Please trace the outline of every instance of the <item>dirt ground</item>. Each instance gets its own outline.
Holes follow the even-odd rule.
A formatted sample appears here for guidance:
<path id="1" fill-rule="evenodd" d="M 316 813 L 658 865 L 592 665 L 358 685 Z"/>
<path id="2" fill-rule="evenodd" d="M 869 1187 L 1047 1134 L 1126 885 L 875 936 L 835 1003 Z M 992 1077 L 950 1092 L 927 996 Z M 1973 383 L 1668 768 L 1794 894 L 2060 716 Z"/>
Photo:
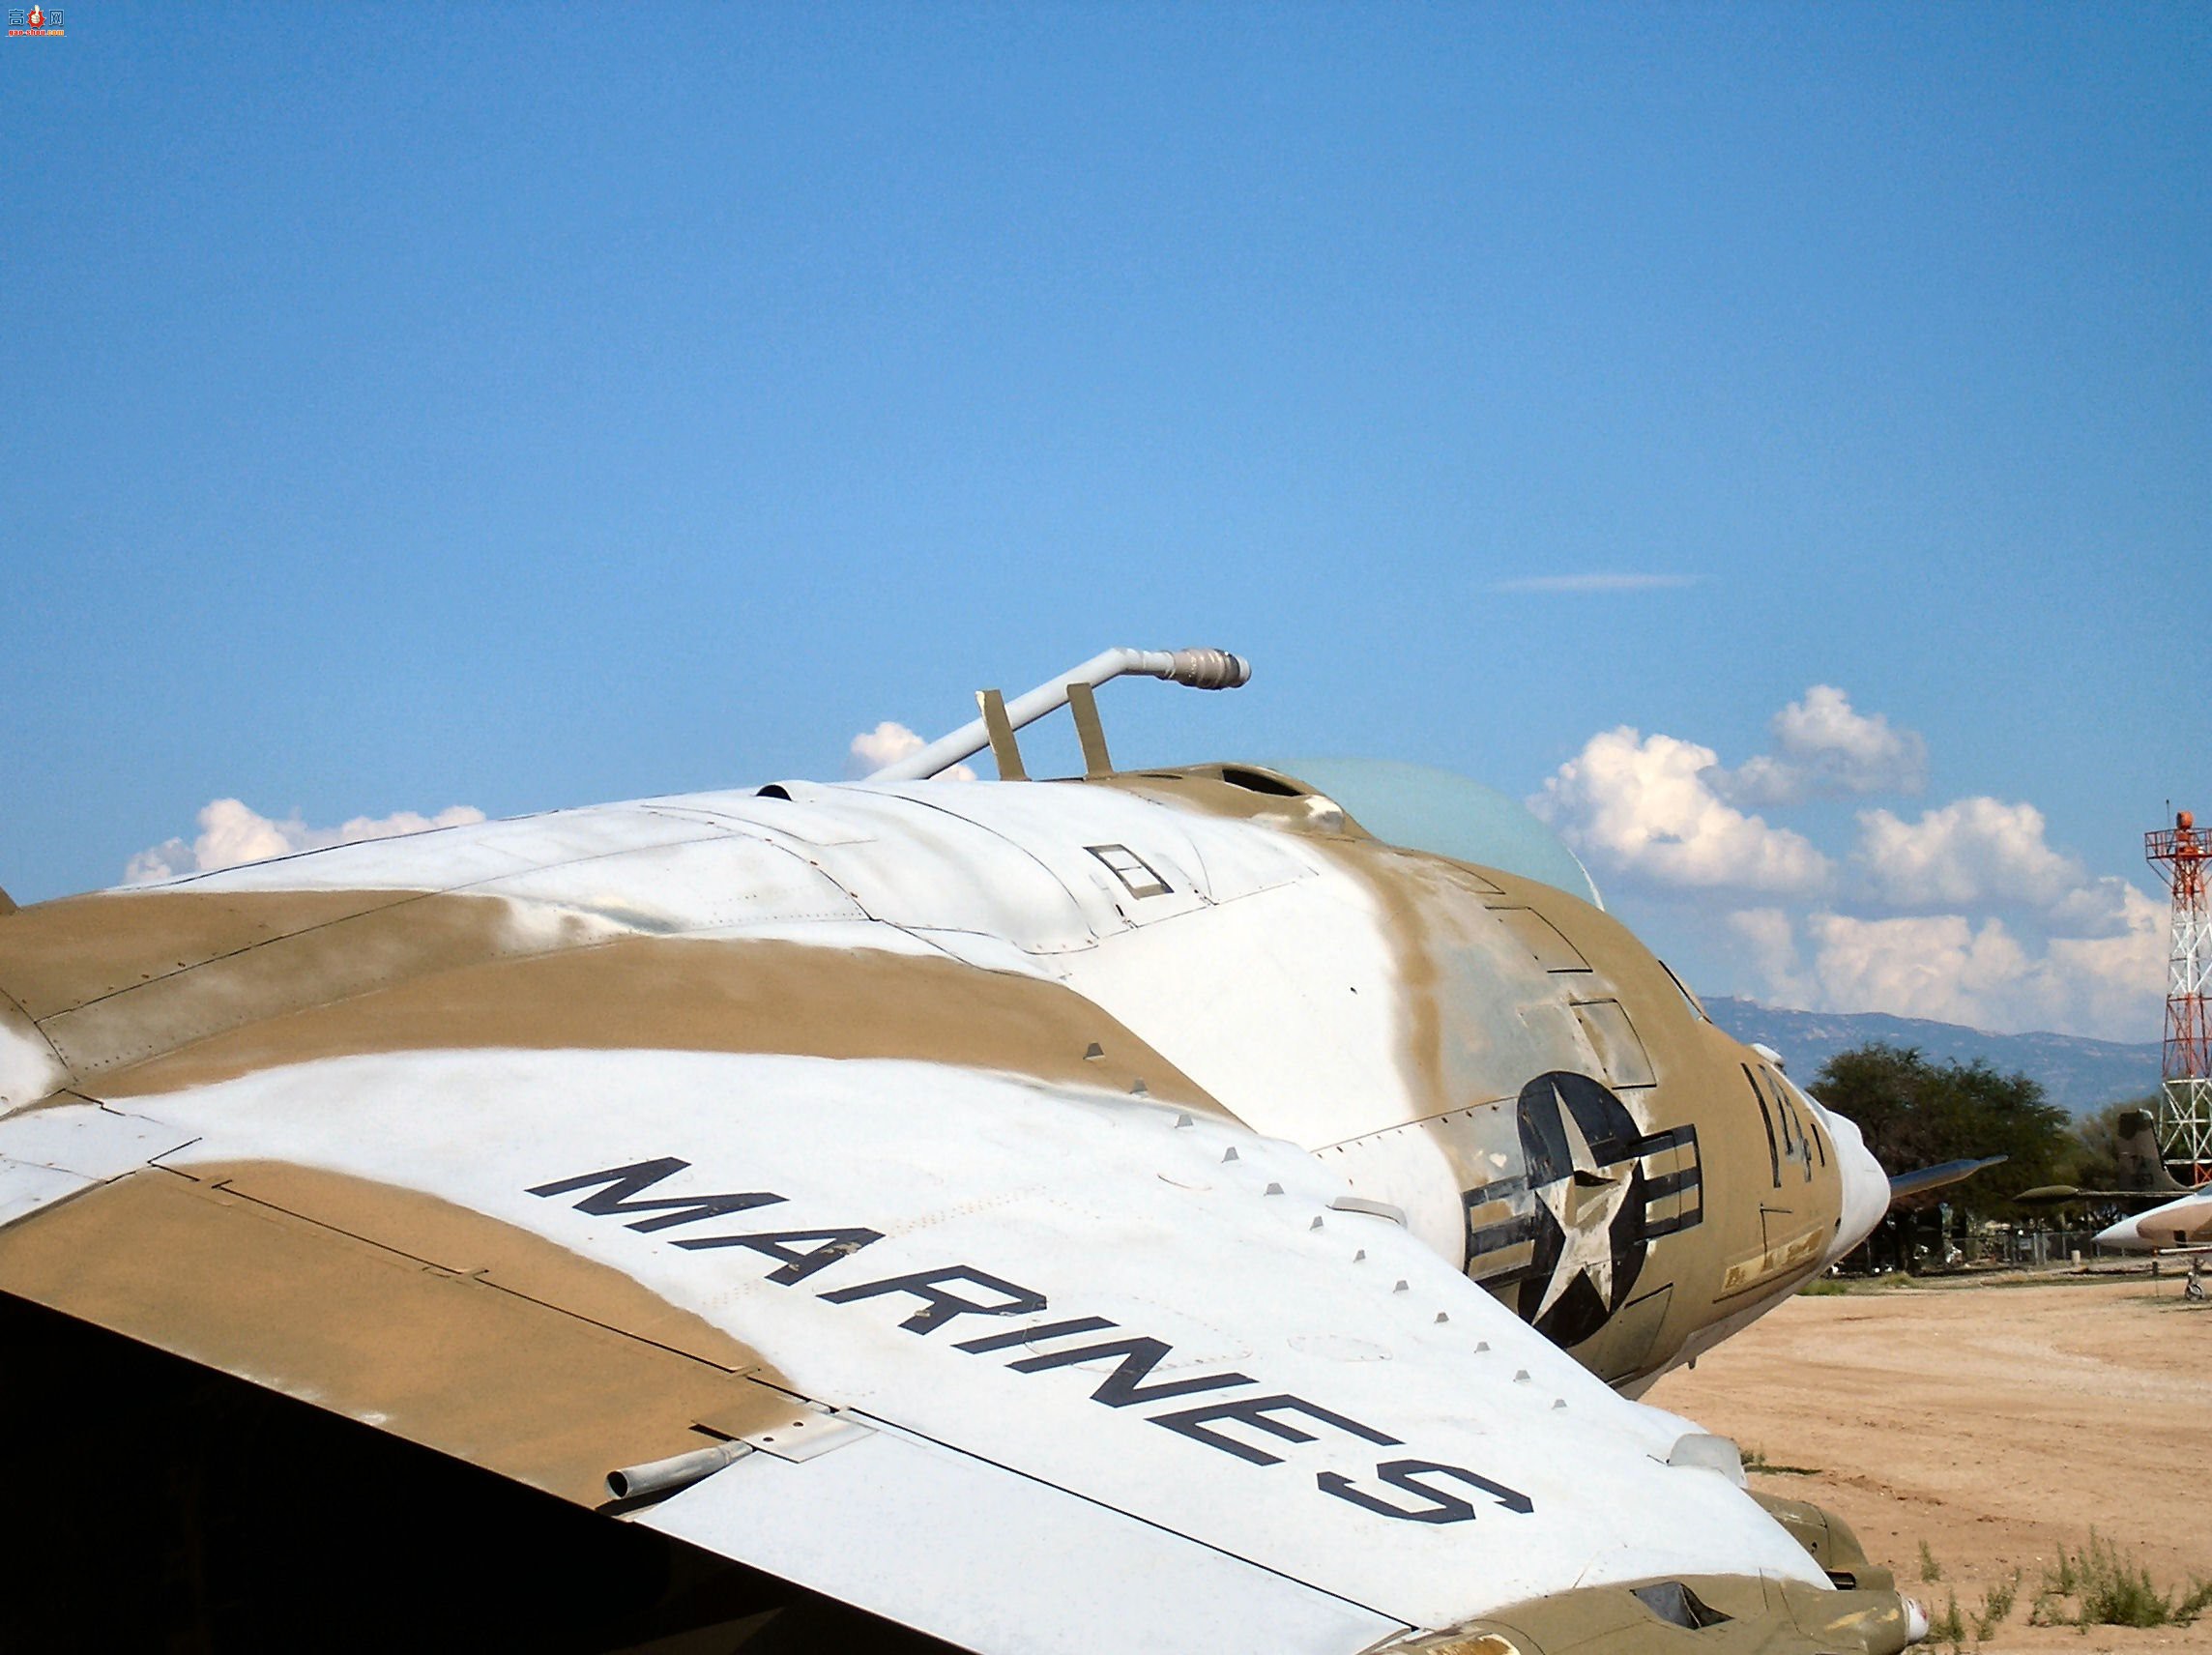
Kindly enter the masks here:
<path id="1" fill-rule="evenodd" d="M 1662 1379 L 1644 1399 L 1735 1439 L 1752 1463 L 1754 1488 L 1825 1505 L 1853 1525 L 1871 1557 L 1895 1568 L 1900 1586 L 1940 1615 L 1955 1592 L 1971 1646 L 1998 1652 L 2212 1649 L 2212 1613 L 2187 1628 L 2129 1629 L 2029 1626 L 2029 1608 L 2061 1545 L 2078 1552 L 2093 1530 L 2167 1588 L 2212 1577 L 2212 1307 L 2186 1302 L 2171 1269 L 2163 1276 L 2058 1274 L 1910 1286 L 1875 1285 L 1831 1296 L 1798 1296 L 1698 1362 Z M 2018 1604 L 1986 1640 L 1974 1638 L 1975 1611 L 2018 1570 Z M 1941 1579 L 1924 1582 L 1923 1543 Z"/>

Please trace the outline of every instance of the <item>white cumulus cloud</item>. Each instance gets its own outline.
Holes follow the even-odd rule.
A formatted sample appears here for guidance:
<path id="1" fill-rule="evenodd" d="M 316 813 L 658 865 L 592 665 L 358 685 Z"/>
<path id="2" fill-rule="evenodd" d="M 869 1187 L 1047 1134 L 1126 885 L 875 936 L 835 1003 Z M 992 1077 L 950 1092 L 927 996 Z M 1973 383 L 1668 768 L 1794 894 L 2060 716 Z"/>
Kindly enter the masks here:
<path id="1" fill-rule="evenodd" d="M 2050 841 L 2047 818 L 2032 804 L 1981 796 L 1957 798 L 1910 815 L 1887 808 L 1858 809 L 1848 859 L 1782 822 L 1782 811 L 1814 798 L 1923 790 L 1929 777 L 1927 745 L 1919 734 L 1855 709 L 1842 687 L 1815 683 L 1771 719 L 1769 750 L 1731 770 L 1708 745 L 1624 726 L 1593 736 L 1528 802 L 1594 866 L 1655 900 L 1743 986 L 1778 1003 L 1829 1012 L 1878 1011 L 2007 1031 L 2043 1030 L 2137 1041 L 2155 1034 L 2166 979 L 2166 915 L 2163 906 L 2123 877 L 2094 875 L 2081 857 Z"/>
<path id="2" fill-rule="evenodd" d="M 1780 1002 L 1809 1007 L 1817 995 L 1817 985 L 1800 971 L 1794 920 L 1788 911 L 1772 905 L 1732 912 L 1726 915 L 1725 928 L 1739 954 L 1746 959 L 1767 996 Z"/>
<path id="3" fill-rule="evenodd" d="M 195 872 L 204 872 L 335 845 L 482 822 L 484 813 L 471 806 L 451 806 L 430 817 L 405 810 L 384 818 L 356 817 L 333 828 L 307 826 L 297 812 L 282 820 L 261 816 L 237 798 L 218 798 L 196 813 L 200 832 L 189 843 L 178 836 L 131 856 L 125 871 L 126 883 L 140 884 Z"/>
<path id="4" fill-rule="evenodd" d="M 2035 936 L 2009 926 L 2001 916 L 1948 914 L 1868 918 L 1825 910 L 1796 919 L 1780 908 L 1750 909 L 1728 915 L 1728 930 L 1769 999 L 1818 1011 L 1877 1012 L 2007 1031 L 2040 1029 L 2110 1039 L 2145 1039 L 2154 1031 L 2166 968 L 2166 914 L 2152 898 L 2121 881 L 2121 923 L 2110 936 Z"/>
<path id="5" fill-rule="evenodd" d="M 1628 726 L 1592 736 L 1580 754 L 1562 765 L 1529 802 L 1538 815 L 1557 827 L 1569 843 L 1611 870 L 1639 875 L 1662 886 L 1727 888 L 1808 895 L 1828 883 L 1830 860 L 1803 836 L 1724 801 L 1706 778 L 1718 762 L 1714 749 L 1661 734 L 1646 737 Z"/>
<path id="6" fill-rule="evenodd" d="M 918 734 L 901 723 L 885 720 L 872 729 L 856 735 L 849 744 L 846 769 L 849 777 L 859 778 L 920 750 L 926 743 Z M 976 780 L 976 772 L 966 764 L 958 764 L 940 773 L 938 779 L 970 781 Z"/>
<path id="7" fill-rule="evenodd" d="M 1882 808 L 1860 813 L 1860 844 L 1854 857 L 1879 900 L 1901 907 L 1981 905 L 2015 905 L 2053 912 L 2078 901 L 2092 883 L 2081 863 L 2048 845 L 2044 815 L 2027 802 L 2008 803 L 1987 797 L 1970 797 L 1924 812 L 1911 824 Z"/>
<path id="8" fill-rule="evenodd" d="M 2154 1020 L 2165 974 L 2164 915 L 2150 899 L 2138 891 L 2122 934 L 2103 939 L 2051 938 L 2040 943 L 2012 931 L 2001 918 L 1954 915 L 1867 919 L 1833 914 L 1814 915 L 1807 923 L 1813 946 L 1812 971 L 1826 1009 L 1870 1009 L 2001 1030 L 2040 1029 L 2110 1037 L 2142 1037 Z"/>
<path id="9" fill-rule="evenodd" d="M 1776 751 L 1754 757 L 1734 770 L 1715 769 L 1709 780 L 1718 795 L 1732 804 L 1754 807 L 1791 804 L 1815 796 L 1917 793 L 1927 785 L 1926 742 L 1918 733 L 1891 726 L 1885 714 L 1860 714 L 1851 706 L 1847 692 L 1833 685 L 1814 684 L 1800 700 L 1788 705 L 1769 722 Z"/>
<path id="10" fill-rule="evenodd" d="M 2100 880 L 2100 887 L 2119 887 L 2117 923 L 2105 936 L 2053 938 L 2047 946 L 2051 968 L 2057 979 L 2067 985 L 2073 1001 L 2066 1015 L 2076 1031 L 2083 1032 L 2122 1031 L 2119 1037 L 2145 1038 L 2160 1026 L 2169 965 L 2170 915 L 2168 906 L 2124 881 Z"/>
<path id="11" fill-rule="evenodd" d="M 1812 973 L 1824 1008 L 1878 1011 L 1979 1027 L 2020 1027 L 2030 993 L 2037 963 L 1999 918 L 1987 918 L 1978 925 L 1965 915 L 1950 915 L 1870 919 L 1833 913 L 1817 913 L 1807 919 Z"/>

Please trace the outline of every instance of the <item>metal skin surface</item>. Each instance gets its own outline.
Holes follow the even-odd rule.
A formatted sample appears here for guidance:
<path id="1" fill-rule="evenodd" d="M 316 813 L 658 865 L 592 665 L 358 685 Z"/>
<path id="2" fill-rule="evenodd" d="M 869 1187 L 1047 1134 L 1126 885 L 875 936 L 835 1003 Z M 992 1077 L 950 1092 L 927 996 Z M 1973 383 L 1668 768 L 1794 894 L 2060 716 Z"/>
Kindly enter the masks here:
<path id="1" fill-rule="evenodd" d="M 1775 1517 L 1671 1446 L 1693 1427 L 1624 1399 L 1780 1301 L 1880 1217 L 1886 1184 L 1854 1132 L 1710 1024 L 1662 964 L 1600 909 L 1536 882 L 1381 842 L 1295 777 L 1212 765 L 1053 783 L 783 784 L 443 829 L 0 915 L 0 1289 L 17 1300 L 383 1433 L 743 1569 L 745 1613 L 684 1609 L 733 1647 L 845 1605 L 979 1651 L 1237 1646 L 1240 1625 L 1277 1649 L 1657 1647 L 1696 1636 L 1630 1588 L 1684 1581 L 1737 1628 L 1710 1646 L 1894 1650 L 1910 1619 L 1877 1570 L 1839 1571 L 1814 1517 Z M 815 1459 L 753 1452 L 650 1505 L 611 1501 L 605 1474 L 781 1428 L 796 1403 L 853 1438 Z M 1101 1589 L 1079 1552 L 1176 1584 L 1157 1593 Z M 882 1533 L 857 1572 L 851 1535 Z"/>
<path id="2" fill-rule="evenodd" d="M 1503 1611 L 1439 1639 L 1406 1646 L 1421 1655 L 1545 1655 L 1556 1650 L 1596 1655 L 1823 1655 L 1843 1649 L 1902 1646 L 1906 1640 L 1907 1611 L 1893 1592 L 1829 1590 L 1715 1576 L 1665 1583 L 1689 1595 L 1686 1607 L 1679 1596 L 1621 1586 L 1584 1589 Z M 1659 1621 L 1660 1614 L 1679 1615 L 1677 1622 Z"/>
<path id="3" fill-rule="evenodd" d="M 1256 795 L 1202 771 L 1124 781 L 1163 799 L 1234 817 L 1271 798 L 1262 814 L 1304 834 L 1374 893 L 1388 915 L 1397 963 L 1398 1066 L 1407 1089 L 1396 1116 L 1339 1138 L 1322 1121 L 1286 1132 L 1344 1170 L 1354 1188 L 1398 1199 L 1436 1246 L 1604 1379 L 1633 1391 L 1763 1311 L 1859 1240 L 1886 1204 L 1886 1179 L 1856 1139 L 1761 1057 L 1721 1032 L 1663 965 L 1611 915 L 1553 886 L 1381 844 L 1315 798 Z M 1263 1131 L 1283 1127 L 1268 1098 L 1234 1102 Z M 1857 1209 L 1846 1225 L 1847 1179 Z"/>
<path id="4" fill-rule="evenodd" d="M 2094 1237 L 2099 1244 L 2128 1251 L 2155 1252 L 2162 1249 L 2212 1247 L 2212 1191 L 2198 1189 L 2110 1226 Z"/>

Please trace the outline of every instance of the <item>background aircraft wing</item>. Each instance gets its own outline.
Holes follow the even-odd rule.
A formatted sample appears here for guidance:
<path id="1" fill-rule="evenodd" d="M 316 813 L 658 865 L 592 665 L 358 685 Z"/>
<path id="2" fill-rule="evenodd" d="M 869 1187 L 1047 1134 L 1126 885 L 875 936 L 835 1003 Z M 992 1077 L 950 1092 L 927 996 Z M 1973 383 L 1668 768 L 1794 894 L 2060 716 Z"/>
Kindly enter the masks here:
<path id="1" fill-rule="evenodd" d="M 591 1505 L 607 1499 L 606 1473 L 722 1444 L 727 1467 L 622 1516 L 978 1650 L 1364 1648 L 1406 1628 L 1448 1628 L 1505 1606 L 1661 1578 L 1737 1586 L 1784 1616 L 1868 1611 L 1866 1595 L 1829 1593 L 1819 1566 L 1701 1452 L 1678 1452 L 1686 1423 L 1616 1396 L 1386 1217 L 1342 1207 L 1343 1186 L 1310 1156 L 1217 1117 L 1108 1091 L 941 1063 L 717 1052 L 495 1049 L 365 1052 L 274 1066 L 111 1104 L 59 1101 L 0 1123 L 0 1288 Z M 1613 1591 L 1610 1611 L 1641 1625 L 1693 1611 Z"/>
<path id="2" fill-rule="evenodd" d="M 2002 1163 L 2009 1157 L 1997 1155 L 1989 1157 L 1960 1159 L 1892 1176 L 1889 1179 L 1891 1201 L 1921 1194 L 1960 1182 L 1985 1168 Z"/>

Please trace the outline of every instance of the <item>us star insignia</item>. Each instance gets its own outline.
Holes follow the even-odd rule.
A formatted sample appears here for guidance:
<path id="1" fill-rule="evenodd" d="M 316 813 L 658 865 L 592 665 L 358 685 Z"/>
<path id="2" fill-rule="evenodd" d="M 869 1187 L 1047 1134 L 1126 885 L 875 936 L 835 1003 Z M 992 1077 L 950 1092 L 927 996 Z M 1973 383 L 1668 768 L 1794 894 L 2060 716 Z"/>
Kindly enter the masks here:
<path id="1" fill-rule="evenodd" d="M 1633 1160 L 1603 1167 L 1596 1160 L 1581 1123 L 1555 1083 L 1552 1099 L 1569 1153 L 1569 1164 L 1552 1180 L 1536 1187 L 1532 1193 L 1557 1223 L 1563 1240 L 1532 1320 L 1541 1320 L 1580 1276 L 1587 1276 L 1604 1305 L 1613 1305 L 1615 1283 L 1614 1223 L 1632 1191 L 1626 1173 Z"/>

